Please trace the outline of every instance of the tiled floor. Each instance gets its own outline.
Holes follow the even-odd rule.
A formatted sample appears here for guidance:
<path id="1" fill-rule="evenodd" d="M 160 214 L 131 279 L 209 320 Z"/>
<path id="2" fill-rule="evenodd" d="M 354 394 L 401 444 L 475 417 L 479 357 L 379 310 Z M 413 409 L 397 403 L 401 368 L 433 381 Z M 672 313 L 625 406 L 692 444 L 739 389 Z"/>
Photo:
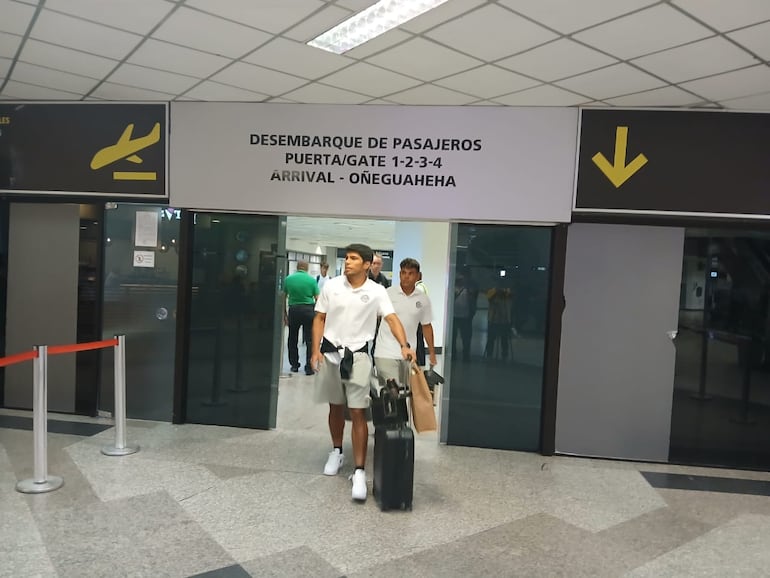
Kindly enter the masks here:
<path id="1" fill-rule="evenodd" d="M 141 452 L 127 457 L 103 457 L 99 449 L 114 440 L 114 430 L 48 434 L 49 473 L 65 478 L 64 488 L 44 495 L 23 495 L 13 490 L 17 480 L 32 476 L 32 432 L 0 425 L 0 576 L 17 577 L 166 576 L 443 576 L 765 576 L 770 566 L 770 499 L 767 495 L 770 474 L 558 457 L 439 445 L 432 433 L 417 438 L 414 509 L 410 512 L 380 512 L 371 496 L 364 505 L 351 502 L 347 465 L 337 478 L 319 475 L 329 448 L 325 408 L 309 403 L 310 377 L 295 375 L 282 380 L 277 431 L 129 421 L 128 440 L 141 444 Z"/>

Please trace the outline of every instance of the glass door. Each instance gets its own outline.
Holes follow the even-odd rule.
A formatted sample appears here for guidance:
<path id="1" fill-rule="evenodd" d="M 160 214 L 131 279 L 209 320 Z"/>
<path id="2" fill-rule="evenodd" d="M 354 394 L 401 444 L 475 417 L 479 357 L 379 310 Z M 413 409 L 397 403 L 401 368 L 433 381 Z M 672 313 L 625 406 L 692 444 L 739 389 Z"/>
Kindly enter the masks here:
<path id="1" fill-rule="evenodd" d="M 105 227 L 103 315 L 103 335 L 105 339 L 122 334 L 126 336 L 126 411 L 129 418 L 171 421 L 172 415 L 175 360 L 177 290 L 179 257 L 177 250 L 180 227 L 179 212 L 158 206 L 108 203 L 105 212 Z M 113 369 L 113 351 L 106 351 L 103 355 L 103 363 L 99 406 L 101 410 L 112 411 L 114 400 Z"/>
<path id="2" fill-rule="evenodd" d="M 547 310 L 551 266 L 550 262 L 552 227 L 459 224 L 453 226 L 452 245 L 453 284 L 449 299 L 451 333 L 447 335 L 449 367 L 446 378 L 449 386 L 446 441 L 451 444 L 503 449 L 534 451 L 539 450 Z"/>
<path id="3" fill-rule="evenodd" d="M 194 213 L 191 237 L 192 257 L 189 293 L 189 320 L 185 413 L 187 422 L 267 429 L 275 427 L 280 366 L 282 323 L 280 290 L 285 272 L 285 217 L 212 213 Z"/>

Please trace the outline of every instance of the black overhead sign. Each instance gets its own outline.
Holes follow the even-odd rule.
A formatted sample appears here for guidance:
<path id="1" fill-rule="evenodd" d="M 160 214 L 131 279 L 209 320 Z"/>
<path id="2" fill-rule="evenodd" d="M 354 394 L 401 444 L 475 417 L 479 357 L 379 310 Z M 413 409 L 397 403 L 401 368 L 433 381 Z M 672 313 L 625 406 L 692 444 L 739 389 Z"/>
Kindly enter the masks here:
<path id="1" fill-rule="evenodd" d="M 770 114 L 692 111 L 614 110 L 585 110 L 581 110 L 581 126 L 574 212 L 629 214 L 662 214 L 770 218 Z"/>
<path id="2" fill-rule="evenodd" d="M 20 103 L 0 103 L 0 192 L 32 194 L 36 193 L 76 195 L 81 194 L 114 197 L 167 197 L 167 104 L 79 103 Z"/>

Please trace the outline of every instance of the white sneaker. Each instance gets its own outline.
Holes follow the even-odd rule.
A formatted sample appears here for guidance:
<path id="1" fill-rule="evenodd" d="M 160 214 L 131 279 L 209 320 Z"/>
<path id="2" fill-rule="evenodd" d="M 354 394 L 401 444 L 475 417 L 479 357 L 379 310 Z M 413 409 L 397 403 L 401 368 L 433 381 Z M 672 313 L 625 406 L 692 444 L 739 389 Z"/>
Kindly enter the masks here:
<path id="1" fill-rule="evenodd" d="M 361 469 L 356 469 L 354 473 L 349 477 L 352 481 L 352 500 L 363 501 L 367 499 L 367 483 L 365 471 Z"/>
<path id="2" fill-rule="evenodd" d="M 330 452 L 326 463 L 324 469 L 324 475 L 331 476 L 337 475 L 338 472 L 344 461 L 344 456 L 339 450 L 335 448 Z"/>

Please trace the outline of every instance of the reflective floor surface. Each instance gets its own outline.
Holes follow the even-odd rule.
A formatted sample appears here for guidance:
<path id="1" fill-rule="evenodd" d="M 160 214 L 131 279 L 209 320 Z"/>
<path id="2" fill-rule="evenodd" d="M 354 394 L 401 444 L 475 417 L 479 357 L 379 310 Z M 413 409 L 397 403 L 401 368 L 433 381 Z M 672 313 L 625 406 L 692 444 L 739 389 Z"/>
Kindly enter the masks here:
<path id="1" fill-rule="evenodd" d="M 281 380 L 277 431 L 261 431 L 221 427 L 129 421 L 128 441 L 140 444 L 141 452 L 125 457 L 104 457 L 99 448 L 114 441 L 114 429 L 79 431 L 76 426 L 48 435 L 49 473 L 65 478 L 65 486 L 49 494 L 25 495 L 14 491 L 17 480 L 32 477 L 32 431 L 17 428 L 19 420 L 0 421 L 0 577 L 192 576 L 385 576 L 637 576 L 761 576 L 770 568 L 770 473 L 619 462 L 438 445 L 435 434 L 417 435 L 414 510 L 382 513 L 371 496 L 363 505 L 350 501 L 350 461 L 336 478 L 320 475 L 329 447 L 325 408 L 310 401 L 311 378 L 298 374 Z M 25 417 L 28 413 L 3 410 L 0 415 Z M 73 420 L 110 425 L 107 420 Z M 346 431 L 345 453 L 350 456 L 350 442 Z M 371 479 L 371 437 L 368 470 Z M 51 419 L 71 421 L 63 415 Z"/>

